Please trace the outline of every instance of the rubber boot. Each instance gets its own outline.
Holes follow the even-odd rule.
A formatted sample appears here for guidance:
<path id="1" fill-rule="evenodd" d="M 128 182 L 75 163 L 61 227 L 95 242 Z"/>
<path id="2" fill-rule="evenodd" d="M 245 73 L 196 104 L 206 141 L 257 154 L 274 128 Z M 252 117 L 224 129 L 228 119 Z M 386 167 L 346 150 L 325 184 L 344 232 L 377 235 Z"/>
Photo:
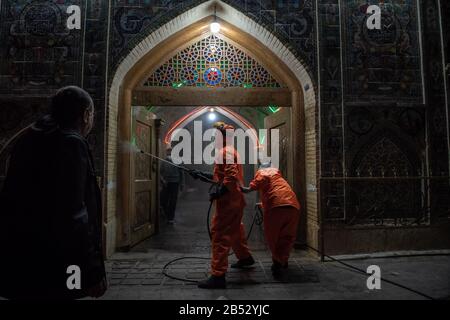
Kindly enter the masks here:
<path id="1" fill-rule="evenodd" d="M 241 269 L 247 267 L 252 266 L 255 262 L 255 261 L 252 256 L 250 256 L 247 258 L 239 260 L 235 263 L 231 265 L 231 268 Z"/>
<path id="2" fill-rule="evenodd" d="M 226 287 L 226 280 L 225 275 L 221 276 L 215 276 L 211 275 L 208 279 L 198 282 L 198 288 L 207 289 L 225 289 Z"/>

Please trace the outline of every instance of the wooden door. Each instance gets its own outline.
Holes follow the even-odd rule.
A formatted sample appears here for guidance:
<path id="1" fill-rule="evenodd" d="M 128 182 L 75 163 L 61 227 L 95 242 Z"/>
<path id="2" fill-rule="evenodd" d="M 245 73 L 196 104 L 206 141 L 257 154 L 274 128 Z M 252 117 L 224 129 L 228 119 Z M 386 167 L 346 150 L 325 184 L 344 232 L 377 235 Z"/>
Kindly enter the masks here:
<path id="1" fill-rule="evenodd" d="M 274 128 L 279 130 L 279 167 L 281 172 L 285 178 L 292 186 L 293 180 L 293 175 L 292 158 L 293 152 L 292 147 L 290 115 L 291 111 L 290 108 L 285 107 L 279 111 L 265 118 L 264 123 L 265 127 L 268 131 L 267 140 L 267 147 L 270 156 L 271 144 L 271 132 Z"/>
<path id="2" fill-rule="evenodd" d="M 156 160 L 146 155 L 139 153 L 133 153 L 131 161 L 131 206 L 130 210 L 131 214 L 130 225 L 131 230 L 130 245 L 132 246 L 149 237 L 155 233 L 157 221 L 157 199 L 158 195 L 157 184 L 158 175 L 157 170 L 158 164 Z M 153 114 L 143 107 L 133 107 L 132 114 L 132 142 L 141 150 L 156 155 L 157 153 L 157 141 L 155 120 Z"/>

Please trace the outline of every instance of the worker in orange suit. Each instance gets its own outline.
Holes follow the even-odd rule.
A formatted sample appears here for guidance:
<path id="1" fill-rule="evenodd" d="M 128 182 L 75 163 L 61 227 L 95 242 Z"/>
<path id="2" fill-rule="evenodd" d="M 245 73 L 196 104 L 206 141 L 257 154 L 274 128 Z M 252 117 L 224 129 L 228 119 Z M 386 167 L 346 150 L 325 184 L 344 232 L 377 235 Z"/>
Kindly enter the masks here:
<path id="1" fill-rule="evenodd" d="M 264 228 L 266 240 L 271 251 L 272 255 L 273 264 L 271 269 L 274 277 L 281 277 L 288 266 L 288 260 L 296 238 L 299 220 L 300 204 L 295 194 L 289 184 L 283 177 L 279 169 L 271 167 L 269 163 L 261 165 L 260 169 L 256 173 L 248 188 L 243 186 L 242 191 L 248 193 L 259 189 L 264 213 Z"/>
<path id="2" fill-rule="evenodd" d="M 211 235 L 212 247 L 211 276 L 207 279 L 198 283 L 198 287 L 206 289 L 226 288 L 226 274 L 228 267 L 228 257 L 231 248 L 238 259 L 235 264 L 231 265 L 232 268 L 244 268 L 253 265 L 255 262 L 249 250 L 242 221 L 243 211 L 246 204 L 241 189 L 243 182 L 243 170 L 242 165 L 238 163 L 239 155 L 232 145 L 232 140 L 227 142 L 226 135 L 226 130 L 234 130 L 233 126 L 218 121 L 214 126 L 218 130 L 224 144 L 217 149 L 219 154 L 215 162 L 213 174 L 197 171 L 191 173 L 194 178 L 206 177 L 219 183 L 216 191 L 210 194 L 210 201 L 216 201 L 215 206 L 215 213 L 212 220 Z"/>

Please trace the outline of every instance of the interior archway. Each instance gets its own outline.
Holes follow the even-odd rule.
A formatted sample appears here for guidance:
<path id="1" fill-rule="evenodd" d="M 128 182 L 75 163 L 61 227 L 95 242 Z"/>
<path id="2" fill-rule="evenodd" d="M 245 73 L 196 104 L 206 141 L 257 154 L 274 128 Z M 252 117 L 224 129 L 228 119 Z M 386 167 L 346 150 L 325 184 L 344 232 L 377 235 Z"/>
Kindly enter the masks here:
<path id="1" fill-rule="evenodd" d="M 171 140 L 173 132 L 177 129 L 181 129 L 185 127 L 189 123 L 193 121 L 202 115 L 208 112 L 211 107 L 205 106 L 194 110 L 190 113 L 177 120 L 176 122 L 172 124 L 164 138 L 163 141 L 165 144 L 169 144 Z M 256 130 L 253 125 L 249 123 L 241 116 L 225 107 L 215 107 L 211 108 L 216 112 L 223 115 L 232 120 L 236 123 L 244 130 L 250 130 L 255 133 L 255 140 L 259 144 L 259 140 L 257 135 Z"/>
<path id="2" fill-rule="evenodd" d="M 208 1 L 184 13 L 152 33 L 134 48 L 118 67 L 114 75 L 109 94 L 108 125 L 106 135 L 108 139 L 105 152 L 106 160 L 106 196 L 107 253 L 111 254 L 117 248 L 127 244 L 127 222 L 130 212 L 130 173 L 131 167 L 130 152 L 122 148 L 122 144 L 131 141 L 131 108 L 133 97 L 133 92 L 146 76 L 163 63 L 165 59 L 184 47 L 204 36 L 213 20 L 214 5 L 218 5 L 217 16 L 222 25 L 221 33 L 226 37 L 248 51 L 270 71 L 288 87 L 292 111 L 291 122 L 292 134 L 294 187 L 303 204 L 303 212 L 315 217 L 313 221 L 318 221 L 316 190 L 311 190 L 306 194 L 307 185 L 316 186 L 316 161 L 307 166 L 305 159 L 309 158 L 316 159 L 317 136 L 316 131 L 316 98 L 312 80 L 303 64 L 279 40 L 258 24 L 230 6 L 220 1 Z M 307 231 L 303 227 L 303 234 L 316 238 L 317 225 L 312 225 Z M 316 242 L 317 238 L 310 240 Z"/>

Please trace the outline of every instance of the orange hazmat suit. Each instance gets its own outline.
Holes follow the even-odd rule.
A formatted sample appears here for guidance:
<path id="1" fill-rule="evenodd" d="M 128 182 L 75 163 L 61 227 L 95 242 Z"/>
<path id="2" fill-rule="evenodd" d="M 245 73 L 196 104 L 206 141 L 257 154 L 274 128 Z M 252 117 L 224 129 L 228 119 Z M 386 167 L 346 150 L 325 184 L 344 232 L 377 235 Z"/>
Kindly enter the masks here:
<path id="1" fill-rule="evenodd" d="M 223 147 L 219 152 L 223 160 L 222 163 L 215 163 L 214 168 L 214 180 L 224 185 L 229 191 L 216 200 L 216 209 L 212 221 L 211 233 L 212 237 L 212 250 L 211 273 L 214 276 L 222 276 L 227 272 L 229 252 L 231 248 L 239 260 L 247 258 L 251 256 L 247 243 L 244 226 L 242 222 L 243 212 L 246 203 L 240 188 L 243 182 L 243 170 L 242 165 L 238 163 L 239 156 L 237 152 L 233 147 L 228 145 Z M 233 127 L 228 125 L 224 129 L 233 129 Z M 233 159 L 232 163 L 225 159 Z"/>
<path id="2" fill-rule="evenodd" d="M 257 171 L 253 180 L 250 184 L 250 190 L 259 190 L 261 198 L 264 214 L 264 226 L 266 241 L 272 253 L 272 260 L 286 266 L 296 238 L 299 219 L 300 205 L 295 194 L 289 184 L 282 176 L 280 170 L 273 168 L 264 168 Z"/>

